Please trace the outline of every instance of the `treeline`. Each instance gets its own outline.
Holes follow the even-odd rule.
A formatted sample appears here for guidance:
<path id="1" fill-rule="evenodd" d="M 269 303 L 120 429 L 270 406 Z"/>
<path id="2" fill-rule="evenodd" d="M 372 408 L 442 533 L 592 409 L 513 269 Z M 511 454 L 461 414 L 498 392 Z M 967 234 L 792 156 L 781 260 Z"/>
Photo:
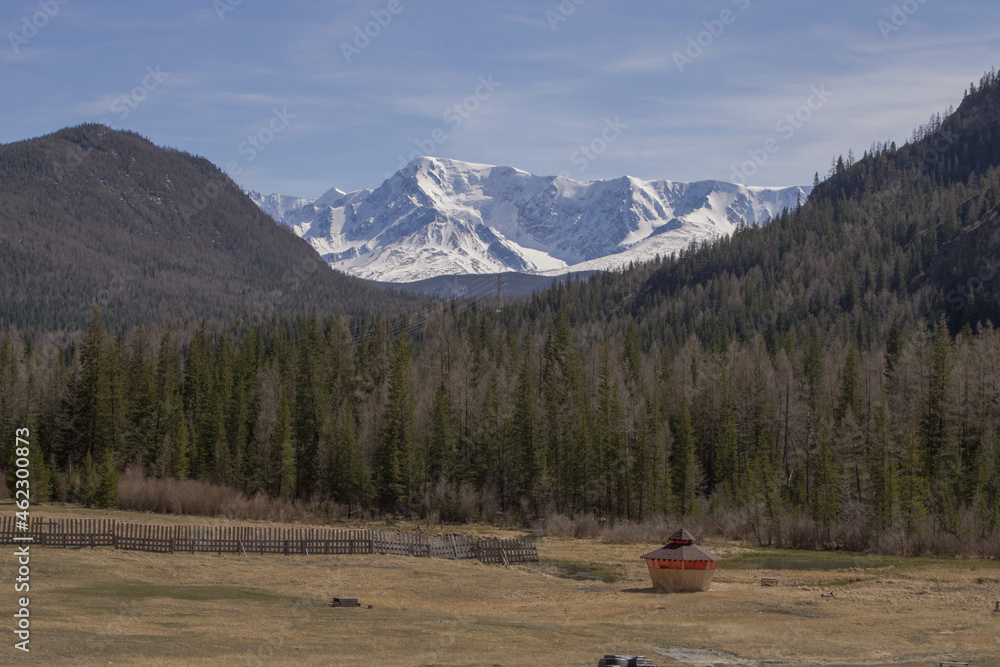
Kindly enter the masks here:
<path id="1" fill-rule="evenodd" d="M 251 329 L 239 337 L 200 326 L 188 340 L 179 340 L 170 327 L 153 343 L 142 328 L 110 335 L 96 316 L 78 348 L 31 342 L 11 333 L 0 345 L 0 424 L 6 433 L 25 424 L 34 432 L 35 461 L 48 463 L 35 479 L 51 478 L 50 495 L 67 500 L 107 503 L 105 480 L 130 466 L 157 477 L 208 481 L 247 493 L 340 503 L 345 513 L 362 510 L 460 520 L 479 518 L 523 523 L 554 512 L 637 520 L 666 515 L 695 518 L 716 512 L 736 512 L 743 527 L 762 542 L 795 540 L 820 544 L 903 550 L 927 531 L 946 533 L 979 549 L 995 548 L 1000 509 L 1000 411 L 1000 334 L 990 326 L 965 330 L 953 341 L 943 321 L 931 330 L 890 325 L 886 345 L 867 349 L 814 336 L 769 349 L 760 336 L 746 342 L 732 338 L 707 346 L 693 338 L 674 355 L 664 348 L 641 349 L 633 323 L 597 344 L 583 345 L 564 311 L 546 313 L 547 327 L 497 326 L 488 311 L 455 303 L 440 308 L 419 328 L 378 319 L 354 333 L 343 320 L 306 318 L 282 327 Z"/>

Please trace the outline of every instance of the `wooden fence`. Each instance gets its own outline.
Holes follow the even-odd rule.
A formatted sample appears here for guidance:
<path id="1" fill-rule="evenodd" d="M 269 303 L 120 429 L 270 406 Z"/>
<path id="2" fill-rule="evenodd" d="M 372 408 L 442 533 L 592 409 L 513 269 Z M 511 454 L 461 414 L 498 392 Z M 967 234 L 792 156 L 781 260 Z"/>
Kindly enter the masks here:
<path id="1" fill-rule="evenodd" d="M 295 528 L 255 526 L 169 526 L 120 522 L 113 519 L 48 519 L 32 516 L 26 531 L 18 528 L 15 516 L 0 516 L 0 544 L 15 544 L 14 536 L 30 535 L 34 544 L 60 548 L 113 547 L 117 549 L 158 553 L 212 553 L 306 555 L 350 555 L 357 554 L 400 555 L 454 559 L 475 559 L 491 564 L 538 563 L 537 548 L 528 540 L 489 538 L 367 529 Z"/>

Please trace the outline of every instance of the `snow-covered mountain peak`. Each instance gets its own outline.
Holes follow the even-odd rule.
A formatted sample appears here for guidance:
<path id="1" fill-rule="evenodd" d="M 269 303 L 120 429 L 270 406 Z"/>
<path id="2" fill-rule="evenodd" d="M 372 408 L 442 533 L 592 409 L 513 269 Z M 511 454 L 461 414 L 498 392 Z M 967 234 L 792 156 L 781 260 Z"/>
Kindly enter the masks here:
<path id="1" fill-rule="evenodd" d="M 325 192 L 320 198 L 311 203 L 318 207 L 325 206 L 332 206 L 334 205 L 347 194 L 343 191 L 335 187 Z"/>
<path id="2" fill-rule="evenodd" d="M 434 157 L 422 157 L 413 160 L 374 190 L 345 193 L 334 188 L 318 199 L 281 213 L 279 206 L 261 207 L 313 244 L 332 266 L 353 275 L 381 281 L 405 282 L 443 275 L 505 272 L 548 273 L 615 268 L 680 250 L 695 242 L 731 233 L 739 223 L 762 224 L 808 197 L 809 187 L 774 188 L 750 187 L 710 180 L 697 182 L 645 181 L 628 175 L 613 180 L 579 181 L 561 176 L 536 176 L 522 170 Z"/>
<path id="3" fill-rule="evenodd" d="M 265 212 L 273 218 L 280 220 L 289 212 L 307 204 L 310 200 L 302 198 L 277 194 L 264 195 L 254 190 L 249 190 L 245 192 L 249 198 Z"/>

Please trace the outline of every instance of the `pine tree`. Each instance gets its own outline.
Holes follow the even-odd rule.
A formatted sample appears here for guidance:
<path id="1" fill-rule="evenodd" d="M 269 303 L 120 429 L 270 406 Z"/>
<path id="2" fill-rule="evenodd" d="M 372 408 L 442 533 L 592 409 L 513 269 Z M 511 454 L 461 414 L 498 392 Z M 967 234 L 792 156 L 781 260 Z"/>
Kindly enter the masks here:
<path id="1" fill-rule="evenodd" d="M 871 491 L 870 507 L 875 521 L 876 529 L 885 530 L 891 526 L 896 495 L 896 479 L 890 457 L 890 441 L 888 409 L 884 395 L 875 410 L 870 431 L 867 468 L 869 472 Z"/>
<path id="2" fill-rule="evenodd" d="M 181 359 L 174 342 L 172 327 L 168 327 L 161 340 L 157 359 L 156 380 L 157 404 L 156 439 L 148 443 L 154 447 L 144 453 L 144 458 L 147 463 L 158 461 L 158 474 L 169 475 L 170 462 L 173 457 L 169 449 L 177 429 L 176 420 L 185 418 L 182 390 L 182 376 Z"/>
<path id="3" fill-rule="evenodd" d="M 192 476 L 201 479 L 210 478 L 213 474 L 215 429 L 212 422 L 213 406 L 212 373 L 210 367 L 210 341 L 206 323 L 203 319 L 190 343 L 184 364 L 183 401 L 189 420 L 190 457 L 189 466 Z M 165 351 L 162 342 L 158 364 L 158 377 L 166 375 L 166 379 L 171 385 L 169 399 L 172 405 L 176 400 L 173 390 L 177 380 L 175 373 L 179 371 L 179 361 L 169 348 Z"/>
<path id="4" fill-rule="evenodd" d="M 543 394 L 546 410 L 546 446 L 545 459 L 548 476 L 556 483 L 557 505 L 560 510 L 574 512 L 590 505 L 590 497 L 600 493 L 597 455 L 593 452 L 589 405 L 581 355 L 573 339 L 568 310 L 562 310 L 557 317 L 556 325 L 546 344 L 543 372 Z"/>
<path id="5" fill-rule="evenodd" d="M 598 468 L 603 489 L 603 510 L 606 515 L 611 515 L 612 509 L 617 450 L 612 425 L 613 393 L 609 344 L 605 341 L 601 352 L 598 386 L 597 407 L 595 415 L 593 433 L 599 464 Z"/>
<path id="6" fill-rule="evenodd" d="M 432 409 L 426 468 L 427 474 L 427 483 L 434 486 L 440 478 L 452 479 L 454 475 L 454 465 L 457 439 L 451 403 L 447 388 L 442 381 L 436 392 Z"/>
<path id="7" fill-rule="evenodd" d="M 74 429 L 78 439 L 75 445 L 73 453 L 80 457 L 87 453 L 100 450 L 111 443 L 113 430 L 111 383 L 109 355 L 105 348 L 105 334 L 100 309 L 96 309 L 91 319 L 81 347 L 80 360 L 81 367 L 76 400 L 77 411 Z"/>
<path id="8" fill-rule="evenodd" d="M 972 500 L 972 505 L 975 510 L 979 524 L 981 537 L 986 537 L 994 532 L 1000 525 L 1000 487 L 1000 455 L 998 451 L 996 434 L 991 427 L 983 435 L 982 441 L 978 449 L 976 464 L 972 472 L 974 493 Z"/>
<path id="9" fill-rule="evenodd" d="M 355 506 L 365 504 L 371 479 L 371 474 L 366 459 L 359 450 L 357 440 L 358 424 L 349 401 L 345 403 L 333 437 L 335 444 L 331 467 L 328 472 L 334 497 L 340 502 L 347 504 L 349 511 Z"/>
<path id="10" fill-rule="evenodd" d="M 291 498 L 295 497 L 297 486 L 297 466 L 295 458 L 295 449 L 291 439 L 287 438 L 279 444 L 281 474 L 280 481 L 280 493 L 282 497 Z"/>
<path id="11" fill-rule="evenodd" d="M 395 510 L 407 502 L 410 482 L 410 454 L 413 431 L 413 406 L 410 363 L 410 347 L 405 325 L 400 330 L 393 345 L 390 364 L 388 399 L 378 454 L 377 483 L 382 508 L 387 511 Z"/>
<path id="12" fill-rule="evenodd" d="M 634 320 L 630 320 L 626 327 L 623 351 L 623 359 L 625 366 L 626 379 L 630 382 L 637 385 L 640 381 L 642 364 L 638 336 L 638 331 Z"/>
<path id="13" fill-rule="evenodd" d="M 98 483 L 93 496 L 93 503 L 98 507 L 116 507 L 119 478 L 119 474 L 117 469 L 113 452 L 110 447 L 104 450 L 100 470 Z"/>
<path id="14" fill-rule="evenodd" d="M 887 380 L 891 380 L 894 375 L 902 353 L 903 343 L 902 335 L 903 331 L 898 315 L 894 319 L 887 336 L 885 356 L 885 375 Z"/>
<path id="15" fill-rule="evenodd" d="M 274 477 L 275 484 L 271 490 L 273 494 L 289 498 L 294 497 L 297 483 L 296 478 L 297 469 L 293 439 L 291 409 L 286 396 L 282 394 L 279 400 L 276 425 L 273 444 L 270 449 L 269 457 L 271 461 L 271 469 L 277 473 Z"/>
<path id="16" fill-rule="evenodd" d="M 166 437 L 169 444 L 167 448 L 167 458 L 164 462 L 165 474 L 180 480 L 188 479 L 190 471 L 190 439 L 184 412 L 178 409 L 171 416 Z"/>
<path id="17" fill-rule="evenodd" d="M 562 424 L 569 436 L 568 456 L 564 458 L 566 474 L 567 495 L 573 512 L 590 510 L 596 503 L 598 490 L 593 482 L 599 478 L 597 454 L 594 450 L 592 428 L 592 418 L 582 356 L 577 348 L 573 344 L 566 369 L 569 401 L 566 414 L 567 421 Z"/>
<path id="18" fill-rule="evenodd" d="M 840 375 L 840 389 L 835 412 L 835 424 L 839 427 L 848 413 L 853 414 L 856 420 L 860 422 L 863 410 L 860 370 L 860 358 L 856 347 L 853 344 L 850 348 Z"/>
<path id="19" fill-rule="evenodd" d="M 906 535 L 911 537 L 925 520 L 927 515 L 928 483 L 923 474 L 924 466 L 916 425 L 911 422 L 901 443 L 899 466 L 899 509 Z"/>
<path id="20" fill-rule="evenodd" d="M 29 458 L 29 473 L 31 500 L 32 504 L 48 501 L 52 496 L 52 476 L 51 471 L 44 459 L 44 455 L 39 445 L 32 443 Z"/>
<path id="21" fill-rule="evenodd" d="M 955 438 L 951 402 L 950 375 L 953 363 L 953 349 L 945 318 L 942 314 L 932 340 L 926 407 L 922 425 L 923 457 L 925 475 L 931 483 L 931 490 L 935 508 L 949 524 L 955 520 L 954 516 L 956 499 L 954 489 L 959 477 L 959 460 Z"/>
<path id="22" fill-rule="evenodd" d="M 107 361 L 109 385 L 109 439 L 105 446 L 111 448 L 118 453 L 123 452 L 127 435 L 129 430 L 129 403 L 126 367 L 125 337 L 123 332 L 119 332 L 114 341 L 107 351 Z"/>
<path id="23" fill-rule="evenodd" d="M 830 532 L 840 513 L 841 491 L 840 487 L 841 473 L 827 427 L 821 425 L 817 434 L 819 443 L 817 455 L 811 503 L 812 517 L 823 529 L 826 541 L 830 541 Z"/>
<path id="24" fill-rule="evenodd" d="M 631 520 L 632 497 L 632 488 L 630 482 L 633 455 L 630 450 L 628 433 L 626 433 L 625 418 L 618 383 L 613 383 L 610 401 L 609 424 L 609 447 L 611 451 L 615 486 L 615 505 L 614 510 L 619 517 Z"/>
<path id="25" fill-rule="evenodd" d="M 727 374 L 724 370 L 720 382 L 722 392 L 719 419 L 720 423 L 719 436 L 717 447 L 719 453 L 717 468 L 717 478 L 727 492 L 731 500 L 738 498 L 740 489 L 739 462 L 739 435 L 731 385 L 728 379 Z"/>
<path id="26" fill-rule="evenodd" d="M 156 424 L 157 416 L 155 407 L 156 382 L 155 369 L 149 360 L 148 340 L 144 329 L 140 326 L 133 339 L 128 364 L 126 385 L 127 397 L 127 420 L 128 428 L 122 453 L 124 460 L 129 463 L 142 463 L 145 453 L 155 450 L 156 443 Z"/>
<path id="27" fill-rule="evenodd" d="M 545 418 L 541 421 L 544 425 L 545 449 L 543 459 L 545 465 L 542 473 L 556 483 L 555 491 L 560 509 L 565 509 L 566 497 L 565 485 L 559 483 L 563 478 L 567 434 L 563 427 L 563 415 L 567 398 L 567 389 L 564 374 L 565 352 L 562 348 L 563 342 L 550 335 L 546 342 L 544 352 L 542 387 L 545 411 Z"/>
<path id="28" fill-rule="evenodd" d="M 697 473 L 694 442 L 694 437 L 689 408 L 685 402 L 681 414 L 672 425 L 673 439 L 673 445 L 670 457 L 671 481 L 671 487 L 676 515 L 680 517 L 690 516 L 695 504 L 696 477 Z"/>
<path id="29" fill-rule="evenodd" d="M 230 411 L 234 384 L 233 360 L 228 336 L 223 333 L 218 342 L 214 363 L 214 374 L 208 421 L 208 430 L 211 446 L 208 469 L 212 471 L 211 480 L 219 485 L 231 485 L 233 481 L 234 465 L 228 415 Z"/>
<path id="30" fill-rule="evenodd" d="M 317 483 L 317 455 L 319 448 L 319 433 L 320 429 L 319 408 L 321 397 L 319 385 L 319 366 L 322 356 L 322 345 L 318 322 L 314 316 L 304 320 L 299 333 L 298 355 L 296 371 L 294 420 L 297 465 L 298 496 L 304 496 L 313 491 Z"/>
<path id="31" fill-rule="evenodd" d="M 539 459 L 539 453 L 537 449 L 535 393 L 531 377 L 530 358 L 530 350 L 526 345 L 523 364 L 518 377 L 515 398 L 512 428 L 513 446 L 516 459 L 516 481 L 515 493 L 527 499 L 532 506 L 537 506 L 536 486 L 542 465 Z"/>
<path id="32" fill-rule="evenodd" d="M 246 381 L 241 370 L 238 365 L 227 419 L 227 430 L 229 441 L 229 447 L 232 454 L 232 484 L 245 491 L 247 487 L 249 478 L 247 474 L 246 461 L 248 454 L 249 426 L 249 408 Z"/>
<path id="33" fill-rule="evenodd" d="M 82 465 L 80 466 L 79 475 L 76 482 L 73 494 L 75 502 L 91 507 L 94 503 L 100 481 L 97 470 L 95 469 L 91 453 L 88 451 L 84 456 Z"/>
<path id="34" fill-rule="evenodd" d="M 18 378 L 18 364 L 15 356 L 12 335 L 5 335 L 0 346 L 0 429 L 0 433 L 8 434 L 21 425 L 15 426 L 15 396 Z M 4 462 L 4 467 L 10 471 L 13 467 L 9 462 L 14 459 L 14 445 L 10 443 L 10 438 L 6 438 L 6 442 L 0 442 L 0 461 Z"/>
<path id="35" fill-rule="evenodd" d="M 823 382 L 823 363 L 824 353 L 820 336 L 817 330 L 813 329 L 805 337 L 803 345 L 803 370 L 808 387 L 811 405 L 815 408 L 819 398 L 820 388 Z"/>
<path id="36" fill-rule="evenodd" d="M 487 385 L 481 427 L 478 435 L 478 450 L 475 459 L 475 478 L 481 488 L 488 488 L 497 493 L 501 511 L 506 511 L 507 504 L 509 468 L 508 437 L 500 393 L 494 377 Z"/>
<path id="37" fill-rule="evenodd" d="M 657 443 L 657 426 L 659 421 L 656 417 L 656 410 L 652 399 L 648 396 L 644 401 L 639 417 L 637 438 L 631 478 L 636 486 L 637 518 L 640 521 L 657 510 L 657 498 L 662 495 L 658 491 L 661 487 L 661 465 L 659 465 L 660 453 Z"/>

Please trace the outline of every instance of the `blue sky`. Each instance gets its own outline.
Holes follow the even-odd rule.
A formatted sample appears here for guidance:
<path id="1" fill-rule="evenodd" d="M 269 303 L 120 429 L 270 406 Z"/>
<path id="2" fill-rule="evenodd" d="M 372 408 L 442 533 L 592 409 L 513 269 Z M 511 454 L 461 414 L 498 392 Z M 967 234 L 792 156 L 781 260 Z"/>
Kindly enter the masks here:
<path id="1" fill-rule="evenodd" d="M 933 113 L 959 103 L 968 84 L 1000 61 L 1000 6 L 993 0 L 946 2 L 939 0 L 804 2 L 777 0 L 571 0 L 487 2 L 483 0 L 282 0 L 173 0 L 166 2 L 59 0 L 6 1 L 0 10 L 0 81 L 7 103 L 0 106 L 0 142 L 16 141 L 84 122 L 102 122 L 141 133 L 157 143 L 204 156 L 227 170 L 242 187 L 314 198 L 332 186 L 347 190 L 376 186 L 412 154 L 423 153 L 475 162 L 512 165 L 542 175 L 562 173 L 585 180 L 631 175 L 643 178 L 739 180 L 752 185 L 806 184 L 838 154 L 864 151 L 875 139 L 903 141 Z"/>

